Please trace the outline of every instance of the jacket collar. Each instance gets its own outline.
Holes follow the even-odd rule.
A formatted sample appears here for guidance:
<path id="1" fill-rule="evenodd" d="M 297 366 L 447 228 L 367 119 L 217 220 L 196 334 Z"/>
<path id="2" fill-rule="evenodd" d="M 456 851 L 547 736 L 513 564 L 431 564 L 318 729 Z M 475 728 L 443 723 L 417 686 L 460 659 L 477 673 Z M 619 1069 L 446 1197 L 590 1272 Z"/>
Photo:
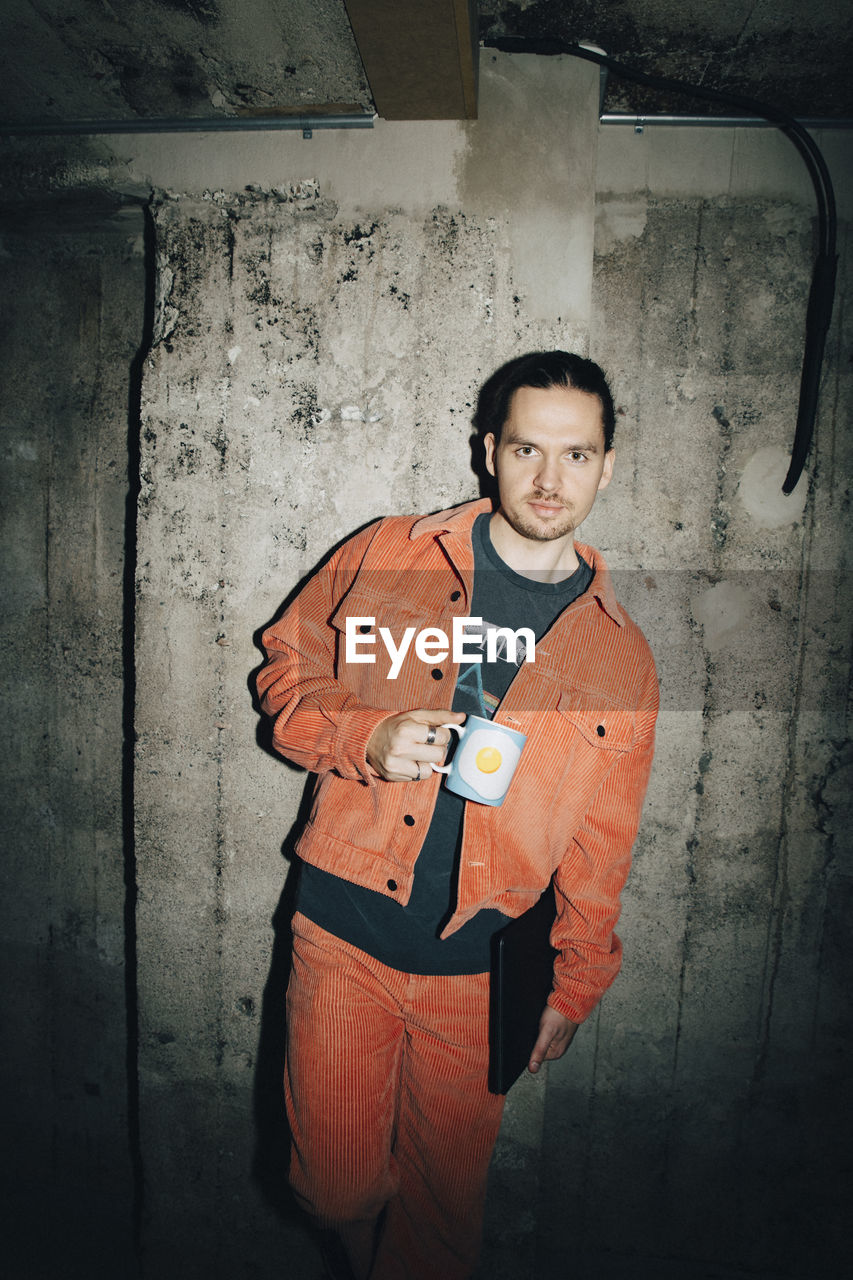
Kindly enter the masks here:
<path id="1" fill-rule="evenodd" d="M 594 575 L 589 591 L 598 601 L 605 613 L 620 627 L 624 625 L 624 616 L 617 602 L 610 572 L 602 555 L 594 547 L 575 541 L 576 550 L 590 566 L 593 570 Z"/>
<path id="2" fill-rule="evenodd" d="M 482 513 L 494 509 L 491 500 L 486 498 L 468 502 L 461 505 L 419 518 L 413 525 L 409 533 L 410 541 L 426 534 L 438 535 L 444 533 L 469 534 L 477 517 Z M 576 542 L 574 546 L 593 570 L 594 576 L 588 592 L 598 601 L 607 615 L 619 626 L 624 625 L 624 617 L 617 602 L 610 573 L 602 555 L 589 545 Z"/>
<path id="3" fill-rule="evenodd" d="M 412 540 L 424 534 L 436 534 L 446 532 L 460 533 L 470 531 L 478 515 L 493 510 L 491 499 L 485 498 L 468 502 L 458 506 L 425 516 L 417 520 L 410 531 L 409 537 Z"/>

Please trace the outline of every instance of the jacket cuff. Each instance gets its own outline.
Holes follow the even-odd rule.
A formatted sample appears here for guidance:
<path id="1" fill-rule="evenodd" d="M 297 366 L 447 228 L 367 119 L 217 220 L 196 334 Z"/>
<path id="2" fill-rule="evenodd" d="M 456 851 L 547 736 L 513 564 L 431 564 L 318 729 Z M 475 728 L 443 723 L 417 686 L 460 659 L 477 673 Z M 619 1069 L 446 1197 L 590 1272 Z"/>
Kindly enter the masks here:
<path id="1" fill-rule="evenodd" d="M 340 718 L 334 748 L 337 772 L 344 778 L 363 781 L 372 786 L 379 777 L 366 760 L 366 746 L 376 726 L 395 713 L 384 709 L 357 704 L 352 710 L 345 710 Z"/>
<path id="2" fill-rule="evenodd" d="M 559 989 L 554 989 L 548 999 L 547 1004 L 573 1023 L 579 1024 L 583 1023 L 596 1007 L 598 999 L 588 1007 L 580 1005 L 563 991 Z"/>

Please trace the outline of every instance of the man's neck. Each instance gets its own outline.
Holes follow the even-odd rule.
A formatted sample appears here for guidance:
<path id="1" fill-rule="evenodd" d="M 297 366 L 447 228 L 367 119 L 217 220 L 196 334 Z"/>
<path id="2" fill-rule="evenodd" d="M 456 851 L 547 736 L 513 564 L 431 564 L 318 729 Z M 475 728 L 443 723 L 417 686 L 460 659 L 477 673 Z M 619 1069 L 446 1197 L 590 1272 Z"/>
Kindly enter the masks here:
<path id="1" fill-rule="evenodd" d="M 512 569 L 521 575 L 540 581 L 558 582 L 564 580 L 577 571 L 579 562 L 574 546 L 573 534 L 549 541 L 543 541 L 526 537 L 515 530 L 498 509 L 490 518 L 489 531 L 493 547 L 502 560 Z"/>

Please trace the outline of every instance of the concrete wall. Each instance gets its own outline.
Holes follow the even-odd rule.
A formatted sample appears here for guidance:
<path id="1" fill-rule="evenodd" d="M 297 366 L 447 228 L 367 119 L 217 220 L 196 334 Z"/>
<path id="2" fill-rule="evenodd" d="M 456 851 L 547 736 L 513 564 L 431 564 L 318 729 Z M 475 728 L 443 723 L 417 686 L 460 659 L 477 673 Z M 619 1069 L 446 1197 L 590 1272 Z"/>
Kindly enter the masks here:
<path id="1" fill-rule="evenodd" d="M 843 1166 L 844 908 L 849 899 L 845 712 L 849 650 L 845 517 L 850 392 L 844 312 L 850 272 L 846 238 L 814 460 L 792 499 L 777 495 L 794 421 L 811 241 L 811 198 L 785 142 L 771 133 L 598 131 L 596 73 L 582 64 L 487 56 L 477 123 L 383 126 L 372 133 L 269 139 L 116 140 L 108 181 L 126 192 L 155 185 L 156 311 L 142 387 L 136 563 L 135 844 L 138 908 L 131 957 L 139 1006 L 139 1144 L 145 1276 L 317 1276 L 317 1252 L 283 1193 L 279 1081 L 286 946 L 286 853 L 306 779 L 266 752 L 249 693 L 257 632 L 333 542 L 379 512 L 434 509 L 477 492 L 466 445 L 476 386 L 510 354 L 544 344 L 586 349 L 611 372 L 619 407 L 616 477 L 582 531 L 617 568 L 621 593 L 654 645 L 663 686 L 659 752 L 622 923 L 626 969 L 562 1062 L 513 1089 L 495 1162 L 484 1276 L 809 1277 L 839 1256 Z M 120 943 L 124 908 L 112 857 L 41 836 L 38 869 L 19 838 L 13 941 L 75 909 L 88 948 L 102 914 L 79 888 L 113 871 L 108 917 Z M 39 993 L 63 966 L 28 943 L 22 992 L 39 1013 L 19 1012 L 22 1064 L 34 1063 L 20 1127 L 33 1129 L 38 1097 L 51 1097 L 48 1122 L 66 1144 L 76 1135 L 44 1036 L 71 1033 Z M 121 737 L 101 756 L 87 740 L 116 718 L 90 701 L 81 725 L 92 786 L 117 793 Z M 45 507 L 21 496 L 6 541 L 36 574 Z M 54 715 L 57 787 L 81 738 L 75 680 Z M 98 543 L 97 482 L 71 470 L 66 478 L 87 556 Z M 113 1069 L 124 1044 L 123 1007 L 102 1004 L 102 1041 L 85 1042 L 96 1067 Z M 14 778 L 17 812 L 29 815 L 47 782 L 35 738 Z M 135 259 L 124 267 L 124 317 L 107 320 L 110 341 L 142 324 L 142 287 Z M 92 376 L 118 423 L 128 350 Z M 76 346 L 66 322 L 62 340 L 68 386 L 87 368 L 88 329 Z M 64 600 L 56 576 L 26 605 L 41 619 Z M 37 419 L 40 383 L 31 371 L 11 399 Z M 120 1221 L 128 1219 L 132 1183 L 129 1158 L 114 1177 Z M 66 623 L 88 639 L 101 602 L 86 588 L 86 608 Z M 74 831 L 80 786 L 55 809 L 62 832 Z M 93 414 L 64 443 L 94 448 Z M 19 495 L 53 492 L 43 477 L 16 481 Z M 33 370 L 26 312 L 16 361 Z M 16 664 L 25 652 L 30 620 L 15 622 Z M 111 1108 L 113 1137 L 126 1128 L 121 1098 Z M 9 409 L 11 452 L 27 438 Z M 843 144 L 827 139 L 837 174 L 843 173 Z M 35 1145 L 31 1184 L 49 1158 Z M 68 970 L 74 997 L 92 981 Z M 32 682 L 44 686 L 42 644 Z M 122 612 L 116 576 L 108 610 Z"/>
<path id="2" fill-rule="evenodd" d="M 133 1202 L 128 1096 L 129 1088 L 125 961 L 134 939 L 125 927 L 125 807 L 122 797 L 126 661 L 123 651 L 125 535 L 132 363 L 143 337 L 142 211 L 84 199 L 4 211 L 0 268 L 4 339 L 0 347 L 0 420 L 2 424 L 2 650 L 3 660 L 2 953 L 4 980 L 3 1050 L 0 1065 L 4 1111 L 4 1265 L 14 1277 L 48 1276 L 58 1256 L 69 1274 L 120 1275 L 130 1254 Z"/>

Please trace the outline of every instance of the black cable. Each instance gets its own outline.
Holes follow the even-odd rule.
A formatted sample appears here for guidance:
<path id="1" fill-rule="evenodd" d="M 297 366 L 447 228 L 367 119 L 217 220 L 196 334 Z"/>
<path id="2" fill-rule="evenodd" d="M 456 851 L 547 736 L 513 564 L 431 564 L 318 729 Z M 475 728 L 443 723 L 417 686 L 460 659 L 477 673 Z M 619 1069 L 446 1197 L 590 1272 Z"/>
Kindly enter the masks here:
<path id="1" fill-rule="evenodd" d="M 602 53 L 557 39 L 530 39 L 514 37 L 500 37 L 486 42 L 486 47 L 506 52 L 523 52 L 549 56 L 564 54 L 578 57 L 602 65 L 618 77 L 660 90 L 734 107 L 767 120 L 781 129 L 796 147 L 808 170 L 815 191 L 818 216 L 818 250 L 813 272 L 806 318 L 806 330 L 797 419 L 789 469 L 782 487 L 784 494 L 792 493 L 802 473 L 813 436 L 826 338 L 833 309 L 837 260 L 837 215 L 833 184 L 822 152 L 806 129 L 790 114 L 774 105 L 762 103 L 747 96 L 713 89 L 647 73 L 621 63 Z"/>

